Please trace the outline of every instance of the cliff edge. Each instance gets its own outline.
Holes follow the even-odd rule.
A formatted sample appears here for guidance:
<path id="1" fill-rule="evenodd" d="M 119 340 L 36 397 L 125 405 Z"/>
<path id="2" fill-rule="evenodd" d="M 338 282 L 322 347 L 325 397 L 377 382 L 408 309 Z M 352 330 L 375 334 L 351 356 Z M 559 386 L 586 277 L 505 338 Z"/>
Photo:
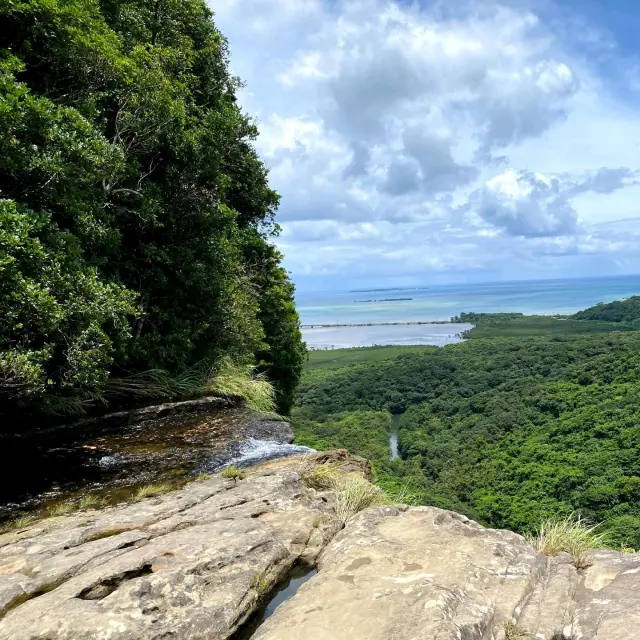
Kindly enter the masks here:
<path id="1" fill-rule="evenodd" d="M 125 506 L 49 519 L 0 536 L 0 636 L 3 640 L 164 639 L 232 639 L 296 565 L 317 566 L 319 571 L 289 600 L 280 605 L 252 636 L 258 640 L 407 640 L 420 638 L 443 640 L 601 640 L 635 640 L 640 623 L 640 554 L 623 554 L 608 550 L 592 551 L 587 567 L 578 571 L 567 553 L 550 558 L 536 552 L 524 538 L 512 532 L 487 529 L 457 514 L 430 507 L 382 506 L 368 508 L 344 521 L 335 492 L 307 479 L 319 469 L 369 476 L 368 463 L 341 451 L 272 463 L 250 472 L 245 478 L 210 477 L 190 484 L 178 491 Z"/>

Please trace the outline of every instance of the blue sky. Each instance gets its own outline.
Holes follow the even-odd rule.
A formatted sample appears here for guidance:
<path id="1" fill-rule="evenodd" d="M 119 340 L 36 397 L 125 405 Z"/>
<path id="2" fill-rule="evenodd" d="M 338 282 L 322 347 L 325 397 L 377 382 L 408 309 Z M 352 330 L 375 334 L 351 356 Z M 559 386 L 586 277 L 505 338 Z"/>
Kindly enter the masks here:
<path id="1" fill-rule="evenodd" d="M 257 147 L 270 169 L 270 181 L 283 197 L 278 218 L 283 230 L 278 243 L 299 290 L 591 276 L 640 273 L 640 3 L 623 0 L 536 0 L 450 0 L 426 3 L 397 0 L 209 0 L 219 26 L 230 42 L 232 69 L 248 83 L 240 98 L 246 111 L 258 118 L 261 134 Z"/>

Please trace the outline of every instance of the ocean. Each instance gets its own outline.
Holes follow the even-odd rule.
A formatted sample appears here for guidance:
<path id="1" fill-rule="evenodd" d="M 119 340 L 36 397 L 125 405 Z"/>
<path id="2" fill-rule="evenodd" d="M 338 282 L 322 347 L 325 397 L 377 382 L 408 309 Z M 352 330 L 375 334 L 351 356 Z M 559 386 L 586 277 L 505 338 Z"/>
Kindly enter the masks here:
<path id="1" fill-rule="evenodd" d="M 458 340 L 457 335 L 469 326 L 443 325 L 410 325 L 322 328 L 317 325 L 340 325 L 446 321 L 463 312 L 516 312 L 548 315 L 573 313 L 601 302 L 608 302 L 640 294 L 640 275 L 597 278 L 445 285 L 410 288 L 393 288 L 311 293 L 302 291 L 295 296 L 302 324 L 304 337 L 311 348 L 334 348 L 352 346 L 369 346 L 379 344 L 447 344 Z"/>

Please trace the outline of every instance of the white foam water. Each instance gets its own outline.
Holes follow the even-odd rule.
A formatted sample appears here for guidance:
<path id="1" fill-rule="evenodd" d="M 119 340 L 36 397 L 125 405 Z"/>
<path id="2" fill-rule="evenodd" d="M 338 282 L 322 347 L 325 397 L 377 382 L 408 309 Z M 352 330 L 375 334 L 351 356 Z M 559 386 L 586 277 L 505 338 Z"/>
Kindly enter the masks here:
<path id="1" fill-rule="evenodd" d="M 223 466 L 228 466 L 232 465 L 241 467 L 254 465 L 264 461 L 291 456 L 292 455 L 315 452 L 316 450 L 306 446 L 280 443 L 275 441 L 267 441 L 250 438 L 241 447 L 237 456 Z"/>
<path id="2" fill-rule="evenodd" d="M 116 455 L 107 455 L 102 457 L 98 460 L 98 464 L 101 469 L 108 469 L 118 467 L 122 462 L 122 456 Z"/>

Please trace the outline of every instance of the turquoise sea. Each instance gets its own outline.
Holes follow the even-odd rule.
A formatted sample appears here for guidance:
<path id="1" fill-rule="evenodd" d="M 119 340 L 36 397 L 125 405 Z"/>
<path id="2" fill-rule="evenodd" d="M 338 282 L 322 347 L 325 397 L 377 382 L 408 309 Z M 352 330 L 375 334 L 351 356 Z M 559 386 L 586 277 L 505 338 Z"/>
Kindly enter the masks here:
<path id="1" fill-rule="evenodd" d="M 444 344 L 455 341 L 454 335 L 467 327 L 442 326 L 434 325 L 385 327 L 319 328 L 319 325 L 444 321 L 463 312 L 521 312 L 527 314 L 570 314 L 601 302 L 607 302 L 640 294 L 640 275 L 599 278 L 445 285 L 410 288 L 393 288 L 311 293 L 302 291 L 295 296 L 303 327 L 303 333 L 309 346 L 317 348 L 344 346 L 368 346 L 372 344 Z"/>

